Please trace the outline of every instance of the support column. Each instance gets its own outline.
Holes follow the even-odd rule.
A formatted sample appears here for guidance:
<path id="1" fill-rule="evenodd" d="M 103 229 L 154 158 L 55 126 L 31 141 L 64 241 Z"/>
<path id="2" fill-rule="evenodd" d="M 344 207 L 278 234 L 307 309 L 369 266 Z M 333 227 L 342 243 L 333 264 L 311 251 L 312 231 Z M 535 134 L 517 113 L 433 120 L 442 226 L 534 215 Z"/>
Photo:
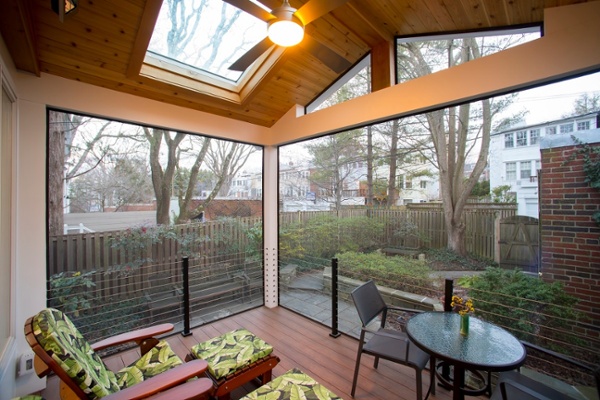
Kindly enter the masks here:
<path id="1" fill-rule="evenodd" d="M 279 212 L 278 207 L 278 189 L 277 185 L 278 171 L 278 155 L 277 148 L 273 146 L 265 146 L 264 151 L 263 192 L 263 225 L 264 233 L 263 237 L 264 241 L 264 300 L 265 306 L 272 308 L 278 306 L 278 216 Z"/>

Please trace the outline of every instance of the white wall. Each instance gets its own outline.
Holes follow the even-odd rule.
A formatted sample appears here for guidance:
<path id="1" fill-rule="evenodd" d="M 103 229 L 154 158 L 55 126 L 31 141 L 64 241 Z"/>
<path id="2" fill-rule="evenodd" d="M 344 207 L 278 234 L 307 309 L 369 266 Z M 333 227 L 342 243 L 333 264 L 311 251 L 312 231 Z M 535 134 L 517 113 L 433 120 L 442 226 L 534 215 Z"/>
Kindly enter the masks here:
<path id="1" fill-rule="evenodd" d="M 0 43 L 0 53 L 15 83 L 18 98 L 16 194 L 15 216 L 16 220 L 15 288 L 16 310 L 14 331 L 18 333 L 15 351 L 5 357 L 13 358 L 6 365 L 16 364 L 16 356 L 29 349 L 21 333 L 25 319 L 45 306 L 46 252 L 45 236 L 46 216 L 45 211 L 46 105 L 87 113 L 222 137 L 269 145 L 274 145 L 325 132 L 329 132 L 447 104 L 457 99 L 465 100 L 485 94 L 495 94 L 509 88 L 518 88 L 572 74 L 600 68 L 600 41 L 588 39 L 600 37 L 600 26 L 597 22 L 600 11 L 600 2 L 593 2 L 550 11 L 544 38 L 496 55 L 473 61 L 462 66 L 374 93 L 313 114 L 297 118 L 298 108 L 292 110 L 271 129 L 257 126 L 145 99 L 44 74 L 40 78 L 17 72 L 8 57 L 4 43 Z M 268 284 L 276 284 L 277 236 L 277 190 L 276 186 L 277 152 L 275 147 L 267 147 L 265 154 L 265 249 Z M 16 382 L 16 393 L 10 393 L 11 383 L 1 385 L 2 399 L 39 389 L 41 382 L 20 378 Z M 277 305 L 276 298 L 267 298 L 267 305 Z"/>

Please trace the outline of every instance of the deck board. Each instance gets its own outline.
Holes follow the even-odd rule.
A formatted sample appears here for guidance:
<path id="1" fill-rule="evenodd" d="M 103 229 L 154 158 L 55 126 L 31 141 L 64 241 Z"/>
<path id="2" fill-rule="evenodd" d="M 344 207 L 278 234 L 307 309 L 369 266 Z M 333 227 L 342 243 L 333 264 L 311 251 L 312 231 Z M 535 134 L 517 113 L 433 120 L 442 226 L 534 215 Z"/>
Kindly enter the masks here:
<path id="1" fill-rule="evenodd" d="M 174 334 L 166 337 L 174 351 L 183 359 L 189 348 L 197 343 L 238 328 L 244 327 L 274 346 L 275 352 L 282 360 L 273 372 L 274 376 L 278 376 L 293 368 L 299 368 L 340 396 L 345 399 L 351 399 L 350 394 L 358 340 L 345 335 L 334 338 L 329 335 L 330 329 L 298 314 L 281 307 L 273 308 L 260 307 L 192 329 L 192 335 L 185 337 L 180 334 Z M 415 386 L 415 375 L 413 369 L 382 360 L 377 370 L 373 369 L 373 357 L 363 356 L 355 399 L 360 400 L 380 400 L 401 399 L 412 400 L 416 399 Z M 106 362 L 111 369 L 117 369 L 136 358 L 136 350 L 130 350 L 107 357 Z M 58 385 L 56 376 L 48 379 L 48 387 L 42 394 L 46 400 L 58 400 Z M 233 392 L 232 400 L 237 399 L 258 386 L 252 383 Z M 451 392 L 437 386 L 434 399 L 445 400 L 451 399 Z M 429 381 L 428 372 L 423 372 L 424 392 Z"/>

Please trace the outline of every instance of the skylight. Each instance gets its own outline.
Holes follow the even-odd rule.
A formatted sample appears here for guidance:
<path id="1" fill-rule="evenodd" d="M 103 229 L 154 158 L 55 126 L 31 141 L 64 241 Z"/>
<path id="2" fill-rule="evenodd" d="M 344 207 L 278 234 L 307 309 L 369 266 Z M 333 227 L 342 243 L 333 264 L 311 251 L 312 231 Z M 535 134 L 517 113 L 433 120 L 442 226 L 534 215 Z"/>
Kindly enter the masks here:
<path id="1" fill-rule="evenodd" d="M 201 70 L 231 81 L 236 82 L 243 73 L 229 70 L 229 66 L 267 35 L 266 30 L 266 24 L 262 21 L 221 0 L 164 0 L 148 49 L 150 55 L 154 54 L 184 64 L 192 69 Z"/>

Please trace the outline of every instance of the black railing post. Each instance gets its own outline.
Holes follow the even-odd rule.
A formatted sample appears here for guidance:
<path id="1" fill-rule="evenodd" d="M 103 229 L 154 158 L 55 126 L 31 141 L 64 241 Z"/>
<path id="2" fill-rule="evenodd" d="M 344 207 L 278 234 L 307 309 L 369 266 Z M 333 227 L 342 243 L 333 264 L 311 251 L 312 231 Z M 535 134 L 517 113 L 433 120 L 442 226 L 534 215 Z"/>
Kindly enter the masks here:
<path id="1" fill-rule="evenodd" d="M 329 335 L 335 338 L 340 336 L 338 329 L 338 259 L 333 257 L 332 262 L 331 274 L 332 308 L 332 331 Z"/>
<path id="2" fill-rule="evenodd" d="M 183 290 L 183 326 L 184 324 L 183 330 L 181 334 L 184 336 L 188 336 L 192 334 L 190 330 L 190 313 L 189 290 L 189 257 L 183 257 L 182 262 L 182 268 Z"/>
<path id="3" fill-rule="evenodd" d="M 452 312 L 452 305 L 451 307 L 453 292 L 453 279 L 446 278 L 445 281 L 444 304 L 444 312 Z M 442 367 L 441 375 L 445 382 L 450 382 L 450 367 L 448 363 L 441 363 Z M 442 383 L 440 385 L 449 388 Z"/>
<path id="4" fill-rule="evenodd" d="M 445 282 L 445 286 L 444 307 L 444 311 L 448 312 L 453 310 L 452 309 L 451 302 L 452 302 L 453 290 L 453 280 L 446 277 Z"/>

